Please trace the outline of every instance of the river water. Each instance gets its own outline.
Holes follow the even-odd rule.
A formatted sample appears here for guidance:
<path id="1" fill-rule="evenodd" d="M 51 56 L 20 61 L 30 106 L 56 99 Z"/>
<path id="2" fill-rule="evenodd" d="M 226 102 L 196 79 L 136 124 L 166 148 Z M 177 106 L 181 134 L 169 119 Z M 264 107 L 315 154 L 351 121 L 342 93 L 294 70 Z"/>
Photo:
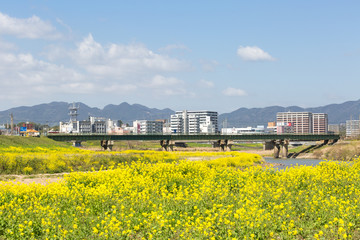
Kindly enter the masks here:
<path id="1" fill-rule="evenodd" d="M 294 159 L 279 159 L 269 158 L 265 157 L 265 161 L 268 163 L 276 164 L 277 165 L 273 167 L 279 169 L 277 170 L 282 170 L 287 168 L 288 167 L 293 167 L 297 165 L 300 166 L 300 165 L 311 166 L 315 166 L 324 161 L 325 160 L 311 159 L 302 159 L 298 158 Z"/>

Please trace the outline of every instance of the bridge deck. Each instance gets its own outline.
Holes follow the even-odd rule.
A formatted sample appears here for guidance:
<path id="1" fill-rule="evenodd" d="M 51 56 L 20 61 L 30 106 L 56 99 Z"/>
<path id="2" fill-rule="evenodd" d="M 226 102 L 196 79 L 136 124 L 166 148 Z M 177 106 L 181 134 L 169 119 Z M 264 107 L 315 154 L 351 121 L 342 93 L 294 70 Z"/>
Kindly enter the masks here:
<path id="1" fill-rule="evenodd" d="M 155 140 L 161 140 L 180 141 L 189 140 L 198 141 L 205 140 L 203 141 L 220 140 L 235 140 L 243 141 L 250 140 L 248 141 L 256 140 L 263 141 L 270 140 L 279 140 L 302 141 L 309 141 L 332 140 L 336 140 L 340 139 L 340 135 L 330 134 L 253 134 L 231 135 L 98 135 L 94 134 L 88 135 L 64 134 L 54 134 L 52 135 L 48 135 L 48 138 L 58 141 L 78 141 L 101 140 L 122 140 L 131 141 L 142 140 L 146 141 Z"/>

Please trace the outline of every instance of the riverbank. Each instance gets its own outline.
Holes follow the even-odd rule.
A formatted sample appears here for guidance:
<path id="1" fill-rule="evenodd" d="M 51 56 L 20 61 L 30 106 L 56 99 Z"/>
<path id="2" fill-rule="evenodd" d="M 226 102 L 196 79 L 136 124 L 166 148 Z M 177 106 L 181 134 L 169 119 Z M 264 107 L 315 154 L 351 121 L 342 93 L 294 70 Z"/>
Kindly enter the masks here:
<path id="1" fill-rule="evenodd" d="M 331 160 L 350 161 L 357 158 L 360 154 L 360 140 L 342 140 L 333 145 L 326 145 L 318 149 L 305 153 L 300 154 L 297 158 L 310 159 L 319 159 L 321 160 L 326 159 Z M 54 141 L 45 137 L 35 138 L 12 136 L 0 136 L 0 147 L 26 147 L 30 148 L 41 147 L 57 147 L 72 148 L 71 143 L 59 142 Z M 160 151 L 161 147 L 158 141 L 115 141 L 114 144 L 113 150 L 117 151 L 132 150 L 151 150 Z M 233 145 L 232 150 L 240 152 L 255 153 L 260 155 L 263 157 L 273 157 L 273 150 L 262 150 L 262 143 L 238 143 Z M 215 152 L 220 150 L 212 147 L 210 143 L 188 143 L 186 148 L 174 147 L 174 151 L 203 152 Z M 99 141 L 89 141 L 81 143 L 84 145 L 81 149 L 97 151 L 102 151 Z M 308 146 L 304 145 L 300 147 L 293 147 L 289 146 L 289 152 L 299 152 Z"/>
<path id="2" fill-rule="evenodd" d="M 342 161 L 351 161 L 359 158 L 360 154 L 360 140 L 341 140 L 333 145 L 326 145 L 319 148 L 311 151 L 307 153 L 302 153 L 296 157 L 298 158 L 305 159 L 331 160 Z M 259 154 L 263 157 L 273 157 L 273 150 L 271 150 L 247 149 L 240 152 L 246 152 Z M 304 149 L 311 145 L 305 145 L 301 147 L 295 147 L 289 148 L 289 152 L 299 152 Z"/>

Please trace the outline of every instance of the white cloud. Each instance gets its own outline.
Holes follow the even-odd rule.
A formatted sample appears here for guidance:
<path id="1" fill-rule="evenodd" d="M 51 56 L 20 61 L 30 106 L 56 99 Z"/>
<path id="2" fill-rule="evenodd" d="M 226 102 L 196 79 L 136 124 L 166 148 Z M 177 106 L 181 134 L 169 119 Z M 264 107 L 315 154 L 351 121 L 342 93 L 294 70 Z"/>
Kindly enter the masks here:
<path id="1" fill-rule="evenodd" d="M 244 90 L 240 89 L 237 89 L 235 88 L 230 87 L 224 90 L 223 91 L 222 93 L 227 96 L 246 96 L 247 94 Z"/>
<path id="2" fill-rule="evenodd" d="M 187 91 L 183 88 L 175 88 L 171 89 L 164 89 L 163 93 L 166 95 L 171 96 L 178 95 L 187 96 L 189 95 Z"/>
<path id="3" fill-rule="evenodd" d="M 199 82 L 199 84 L 201 87 L 212 88 L 214 87 L 214 83 L 210 81 L 207 81 L 203 79 L 202 78 Z"/>
<path id="4" fill-rule="evenodd" d="M 155 97 L 160 97 L 165 95 L 167 96 L 178 95 L 182 95 L 186 97 L 190 96 L 190 93 L 187 91 L 185 82 L 174 77 L 167 77 L 160 75 L 155 75 L 154 77 L 147 81 L 146 81 L 139 83 L 138 88 L 142 88 L 147 90 L 149 94 Z M 148 89 L 152 89 L 149 92 Z"/>
<path id="5" fill-rule="evenodd" d="M 36 95 L 36 93 L 45 93 L 50 95 L 56 92 L 69 92 L 75 90 L 77 86 L 72 86 L 71 84 L 84 82 L 83 76 L 74 70 L 36 59 L 30 54 L 18 54 L 18 55 L 6 53 L 0 53 L 0 82 L 2 89 L 3 95 L 14 95 L 20 98 L 29 95 Z M 60 87 L 66 83 L 67 87 Z"/>
<path id="6" fill-rule="evenodd" d="M 59 46 L 55 44 L 49 44 L 43 48 L 43 51 L 38 54 L 46 58 L 48 61 L 53 62 L 54 62 L 65 59 L 65 63 L 66 62 L 72 61 L 72 53 L 70 50 L 63 47 Z"/>
<path id="7" fill-rule="evenodd" d="M 35 16 L 25 19 L 13 18 L 7 15 L 0 12 L 0 35 L 13 35 L 20 38 L 39 39 L 43 38 L 46 39 L 57 39 L 61 37 L 61 36 L 51 24 L 43 21 L 39 17 Z"/>
<path id="8" fill-rule="evenodd" d="M 188 68 L 186 63 L 177 59 L 155 53 L 144 46 L 140 44 L 132 44 L 128 45 L 114 44 L 105 47 L 95 41 L 90 33 L 78 46 L 77 50 L 73 54 L 73 59 L 81 66 L 86 69 L 89 73 L 104 77 L 119 77 L 124 78 L 127 76 L 137 76 L 151 73 L 179 71 Z"/>
<path id="9" fill-rule="evenodd" d="M 134 91 L 138 89 L 138 87 L 136 85 L 132 84 L 114 84 L 110 86 L 106 86 L 103 90 L 105 92 L 110 92 L 108 93 L 115 92 L 125 92 Z"/>
<path id="10" fill-rule="evenodd" d="M 190 51 L 190 49 L 186 46 L 182 44 L 172 44 L 168 45 L 164 47 L 159 49 L 160 52 L 170 52 L 174 50 L 181 50 Z"/>
<path id="11" fill-rule="evenodd" d="M 159 54 L 153 52 L 142 45 L 138 44 L 123 45 L 119 44 L 113 44 L 106 46 L 96 42 L 90 34 L 73 49 L 68 49 L 57 45 L 53 43 L 42 52 L 39 56 L 46 56 L 48 61 L 38 59 L 35 55 L 28 53 L 13 54 L 9 51 L 5 52 L 0 48 L 0 84 L 2 91 L 1 99 L 8 100 L 14 103 L 22 104 L 39 99 L 48 99 L 80 97 L 85 97 L 95 93 L 100 97 L 113 98 L 118 98 L 119 92 L 123 96 L 131 93 L 146 98 L 162 97 L 175 95 L 184 96 L 189 96 L 185 82 L 175 77 L 166 77 L 161 74 L 186 70 L 188 66 L 185 62 Z M 63 64 L 55 63 L 60 60 Z"/>
<path id="12" fill-rule="evenodd" d="M 174 73 L 182 71 L 187 71 L 191 68 L 188 63 L 176 57 L 152 51 L 142 44 L 135 43 L 129 44 L 111 44 L 105 45 L 95 41 L 91 33 L 87 36 L 74 47 L 70 48 L 62 42 L 54 41 L 42 47 L 42 52 L 31 53 L 31 48 L 27 48 L 26 52 L 21 52 L 23 46 L 2 41 L 2 36 L 9 35 L 19 38 L 30 39 L 66 40 L 53 25 L 35 16 L 28 18 L 14 18 L 0 12 L 0 87 L 2 91 L 0 99 L 8 100 L 14 103 L 21 104 L 33 102 L 37 99 L 41 101 L 53 100 L 57 98 L 63 99 L 67 97 L 87 97 L 95 93 L 101 98 L 118 98 L 119 94 L 124 95 L 130 94 L 147 98 L 175 95 L 188 95 L 185 82 L 174 77 L 164 77 L 169 73 Z M 189 50 L 185 45 L 168 45 L 162 50 L 166 51 L 179 50 Z M 64 27 L 71 35 L 71 28 L 63 23 L 62 19 L 56 19 L 57 23 Z M 9 105 L 7 101 L 3 101 L 5 106 Z"/>
<path id="13" fill-rule="evenodd" d="M 244 46 L 246 47 L 240 46 L 237 51 L 238 56 L 239 56 L 245 61 L 273 61 L 276 59 L 271 56 L 271 55 L 260 48 L 256 46 Z"/>
<path id="14" fill-rule="evenodd" d="M 166 77 L 159 75 L 155 75 L 157 76 L 154 76 L 148 85 L 149 87 L 156 88 L 163 87 L 176 86 L 180 84 L 183 84 L 183 82 L 173 77 Z"/>
<path id="15" fill-rule="evenodd" d="M 1 41 L 1 38 L 0 41 L 0 51 L 8 51 L 15 50 L 16 48 L 16 46 L 12 43 Z"/>

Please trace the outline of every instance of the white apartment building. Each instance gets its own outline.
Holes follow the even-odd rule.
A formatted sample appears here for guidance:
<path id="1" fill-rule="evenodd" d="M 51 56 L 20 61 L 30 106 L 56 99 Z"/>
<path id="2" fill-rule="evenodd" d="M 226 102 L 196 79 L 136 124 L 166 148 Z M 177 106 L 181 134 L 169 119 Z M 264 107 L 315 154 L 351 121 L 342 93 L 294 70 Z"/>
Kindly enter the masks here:
<path id="1" fill-rule="evenodd" d="M 183 111 L 178 111 L 173 115 L 171 115 L 171 121 L 170 123 L 171 133 L 180 134 L 213 134 L 218 132 L 218 113 L 213 111 L 189 111 L 185 110 Z"/>
<path id="2" fill-rule="evenodd" d="M 112 122 L 111 120 L 106 121 L 105 118 L 93 117 L 89 117 L 89 120 L 79 121 L 71 121 L 67 123 L 61 122 L 60 121 L 59 132 L 62 133 L 73 133 L 88 134 L 92 133 L 105 134 L 107 133 L 107 130 Z"/>
<path id="3" fill-rule="evenodd" d="M 347 120 L 346 123 L 346 137 L 356 137 L 360 136 L 360 120 Z"/>
<path id="4" fill-rule="evenodd" d="M 77 121 L 75 122 L 66 122 L 68 123 L 60 122 L 59 125 L 59 132 L 62 133 L 79 133 L 79 131 L 78 126 L 79 126 Z"/>
<path id="5" fill-rule="evenodd" d="M 143 120 L 142 120 L 137 120 L 133 122 L 133 133 L 136 134 L 162 134 L 163 132 L 163 128 L 164 122 L 162 121 Z"/>

